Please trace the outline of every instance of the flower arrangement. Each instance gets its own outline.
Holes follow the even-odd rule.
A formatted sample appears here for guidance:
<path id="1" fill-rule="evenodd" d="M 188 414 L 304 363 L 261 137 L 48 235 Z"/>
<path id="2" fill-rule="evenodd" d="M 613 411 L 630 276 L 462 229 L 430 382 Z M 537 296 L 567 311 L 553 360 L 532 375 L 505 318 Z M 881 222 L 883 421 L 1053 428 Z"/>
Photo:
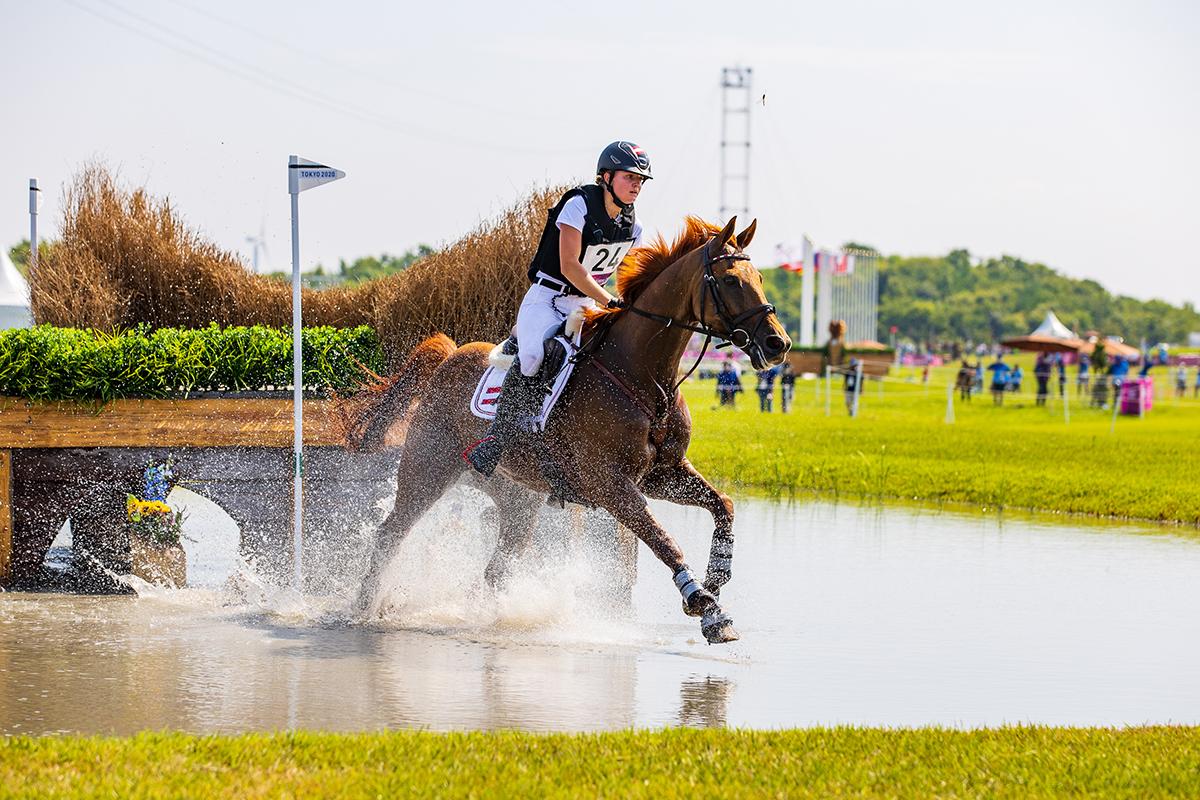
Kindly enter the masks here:
<path id="1" fill-rule="evenodd" d="M 174 477 L 172 460 L 161 463 L 148 462 L 143 474 L 143 500 L 131 494 L 127 495 L 127 518 L 132 534 L 160 545 L 177 545 L 180 541 L 184 512 L 174 511 L 165 501 Z"/>
<path id="2" fill-rule="evenodd" d="M 132 495 L 127 495 L 127 519 L 133 534 L 161 545 L 174 545 L 180 542 L 184 512 L 174 511 L 166 502 L 155 500 L 141 500 Z"/>

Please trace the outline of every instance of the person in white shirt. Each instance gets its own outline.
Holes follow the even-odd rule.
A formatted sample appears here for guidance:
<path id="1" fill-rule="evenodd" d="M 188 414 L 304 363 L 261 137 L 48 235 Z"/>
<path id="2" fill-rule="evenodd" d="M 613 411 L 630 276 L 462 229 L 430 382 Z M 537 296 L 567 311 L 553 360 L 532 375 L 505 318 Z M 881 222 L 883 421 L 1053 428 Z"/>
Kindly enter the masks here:
<path id="1" fill-rule="evenodd" d="M 520 306 L 516 320 L 517 360 L 506 376 L 497 405 L 496 416 L 486 436 L 462 455 L 479 472 L 490 477 L 499 463 L 504 448 L 522 431 L 520 421 L 538 413 L 553 375 L 543 375 L 541 369 L 545 355 L 545 342 L 571 313 L 580 308 L 621 307 L 623 303 L 604 287 L 630 249 L 641 241 L 642 228 L 635 215 L 634 204 L 645 182 L 652 179 L 650 160 L 644 150 L 630 141 L 615 141 L 604 148 L 597 163 L 595 183 L 572 188 L 551 208 L 536 253 L 527 272 L 531 285 Z"/>

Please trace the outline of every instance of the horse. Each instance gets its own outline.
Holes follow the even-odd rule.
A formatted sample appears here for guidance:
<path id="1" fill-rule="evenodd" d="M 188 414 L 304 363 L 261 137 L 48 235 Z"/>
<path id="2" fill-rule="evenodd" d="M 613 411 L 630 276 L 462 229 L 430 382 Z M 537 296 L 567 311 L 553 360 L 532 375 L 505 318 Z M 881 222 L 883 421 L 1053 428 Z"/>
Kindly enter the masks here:
<path id="1" fill-rule="evenodd" d="M 661 236 L 649 247 L 633 249 L 618 272 L 618 288 L 627 308 L 591 311 L 569 383 L 546 424 L 540 443 L 522 442 L 507 448 L 495 476 L 483 484 L 498 506 L 500 525 L 497 546 L 484 574 L 491 587 L 500 586 L 533 537 L 539 505 L 556 492 L 539 466 L 549 457 L 569 483 L 573 502 L 602 508 L 633 533 L 669 568 L 687 615 L 700 618 L 702 633 L 710 644 L 734 641 L 740 636 L 718 602 L 721 588 L 732 576 L 734 506 L 730 498 L 713 487 L 686 458 L 692 423 L 677 380 L 685 349 L 694 331 L 730 342 L 747 354 L 756 370 L 783 362 L 791 341 L 764 295 L 761 275 L 744 252 L 753 237 L 757 220 L 735 236 L 736 216 L 722 228 L 688 216 L 683 232 L 669 245 Z M 397 471 L 395 506 L 378 529 L 370 563 L 356 600 L 358 613 L 369 614 L 379 592 L 381 575 L 416 522 L 468 468 L 462 454 L 484 435 L 485 421 L 472 415 L 467 406 L 494 346 L 480 341 L 459 346 L 440 333 L 419 344 L 397 375 L 374 387 L 374 396 L 345 417 L 347 445 L 356 450 L 380 447 L 385 433 L 401 422 L 407 426 Z M 715 523 L 704 582 L 694 577 L 679 546 L 647 509 L 647 497 L 708 509 Z"/>

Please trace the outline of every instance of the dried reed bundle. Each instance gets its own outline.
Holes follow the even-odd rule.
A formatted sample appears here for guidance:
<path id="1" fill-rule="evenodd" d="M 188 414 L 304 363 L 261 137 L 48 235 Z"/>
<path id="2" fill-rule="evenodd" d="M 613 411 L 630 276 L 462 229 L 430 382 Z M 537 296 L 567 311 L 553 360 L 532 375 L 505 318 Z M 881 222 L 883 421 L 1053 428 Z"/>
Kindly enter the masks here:
<path id="1" fill-rule="evenodd" d="M 33 313 L 38 323 L 113 331 L 145 322 L 155 327 L 201 327 L 208 324 L 289 326 L 291 319 L 290 287 L 248 272 L 239 258 L 207 242 L 189 228 L 168 199 L 155 200 L 141 188 L 126 191 L 103 165 L 86 165 L 66 191 L 61 241 L 40 264 L 31 286 Z M 544 223 L 546 211 L 566 188 L 552 187 L 540 190 L 451 245 L 417 263 L 402 273 L 354 287 L 304 291 L 305 325 L 373 326 L 381 338 L 390 369 L 398 367 L 415 344 L 440 331 L 459 341 L 494 340 L 506 335 L 527 285 L 524 275 Z"/>

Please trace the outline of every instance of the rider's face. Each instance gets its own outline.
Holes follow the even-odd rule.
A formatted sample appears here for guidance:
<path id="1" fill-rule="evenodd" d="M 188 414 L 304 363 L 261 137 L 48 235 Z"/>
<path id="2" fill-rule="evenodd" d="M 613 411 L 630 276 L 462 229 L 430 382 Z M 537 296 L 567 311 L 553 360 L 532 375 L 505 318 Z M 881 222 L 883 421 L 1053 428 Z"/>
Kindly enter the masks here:
<path id="1" fill-rule="evenodd" d="M 630 204 L 634 202 L 639 194 L 646 179 L 645 177 L 626 171 L 620 170 L 613 173 L 611 181 L 614 194 L 624 203 Z"/>

